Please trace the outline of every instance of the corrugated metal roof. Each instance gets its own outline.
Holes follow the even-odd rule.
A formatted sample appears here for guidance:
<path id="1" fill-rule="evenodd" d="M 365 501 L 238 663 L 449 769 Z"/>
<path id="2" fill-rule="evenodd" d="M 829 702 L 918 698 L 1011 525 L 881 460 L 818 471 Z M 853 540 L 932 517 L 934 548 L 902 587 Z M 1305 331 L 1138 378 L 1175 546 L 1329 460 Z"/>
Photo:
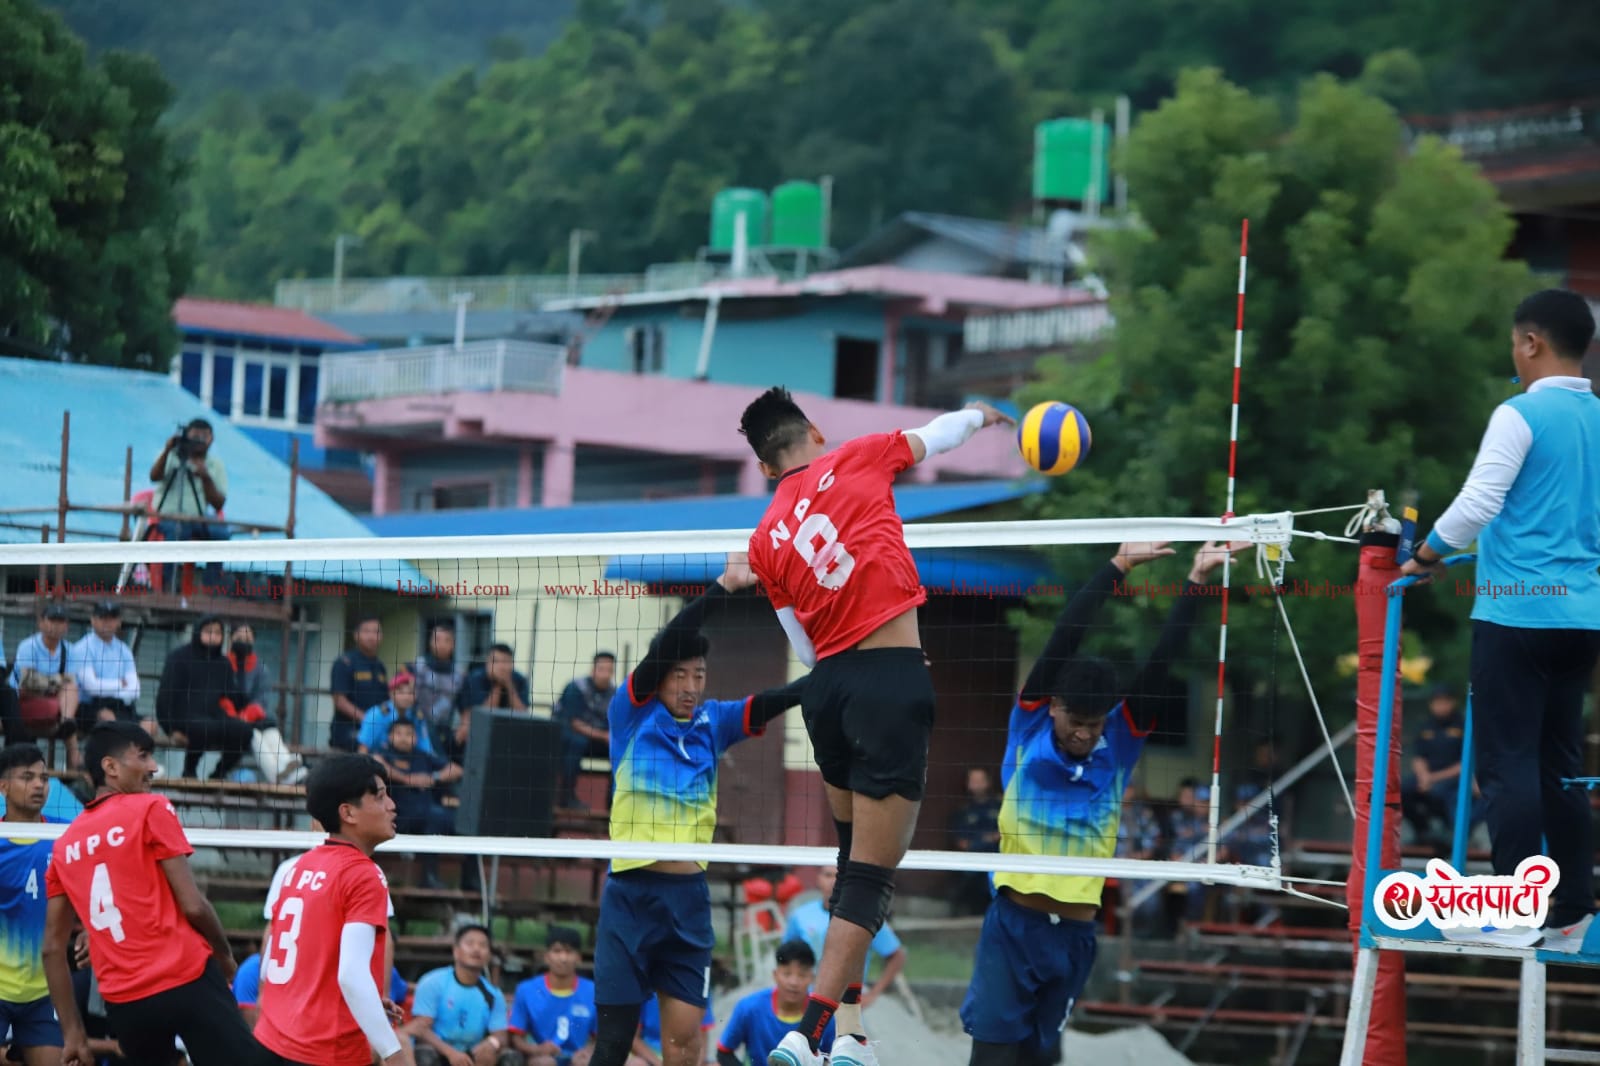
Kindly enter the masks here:
<path id="1" fill-rule="evenodd" d="M 48 508 L 38 515 L 6 516 L 5 521 L 39 523 L 30 529 L 0 524 L 0 542 L 39 543 L 39 524 L 55 525 L 59 483 L 62 412 L 72 413 L 68 484 L 70 501 L 80 505 L 115 505 L 122 502 L 125 452 L 130 444 L 134 450 L 134 492 L 153 487 L 146 476 L 161 447 L 182 423 L 205 417 L 214 428 L 213 452 L 224 462 L 228 477 L 227 518 L 280 526 L 286 519 L 290 468 L 166 376 L 138 371 L 0 358 L 0 395 L 6 398 L 6 415 L 0 419 L 0 454 L 7 455 L 6 506 Z M 302 538 L 370 538 L 369 529 L 302 476 L 297 489 L 296 536 Z M 69 514 L 68 529 L 116 535 L 121 523 L 119 515 L 76 511 Z M 297 577 L 321 581 L 314 563 L 297 565 Z M 357 581 L 364 584 L 393 584 L 394 572 L 384 581 Z M 241 567 L 237 569 L 272 570 L 270 566 Z"/>
<path id="2" fill-rule="evenodd" d="M 1069 267 L 1074 263 L 1065 243 L 1051 241 L 1048 232 L 1035 226 L 927 212 L 906 212 L 844 253 L 836 264 L 841 268 L 869 265 L 894 257 L 931 234 L 968 246 L 1002 263 L 1048 266 L 1058 268 Z"/>
<path id="3" fill-rule="evenodd" d="M 209 299 L 183 297 L 176 302 L 172 316 L 181 330 L 222 335 L 309 342 L 331 347 L 358 347 L 364 343 L 361 338 L 299 310 L 279 307 Z"/>
<path id="4" fill-rule="evenodd" d="M 794 282 L 769 277 L 718 281 L 696 288 L 551 302 L 546 309 L 578 309 L 609 305 L 620 307 L 662 305 L 707 300 L 714 295 L 724 299 L 747 298 L 819 297 L 866 295 L 920 300 L 931 310 L 947 307 L 1005 310 L 1016 310 L 1068 305 L 1100 299 L 1084 289 L 1002 278 L 917 270 L 894 266 L 877 265 L 813 274 Z"/>

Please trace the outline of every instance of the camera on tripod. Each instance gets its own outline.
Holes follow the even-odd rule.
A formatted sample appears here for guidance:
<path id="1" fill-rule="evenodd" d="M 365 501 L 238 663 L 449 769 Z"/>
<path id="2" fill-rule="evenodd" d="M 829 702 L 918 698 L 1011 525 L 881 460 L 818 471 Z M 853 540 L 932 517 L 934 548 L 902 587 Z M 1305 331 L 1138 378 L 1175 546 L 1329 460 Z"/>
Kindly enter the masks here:
<path id="1" fill-rule="evenodd" d="M 180 461 L 186 462 L 195 456 L 194 444 L 187 435 L 189 426 L 180 422 L 177 432 L 173 438 L 173 452 Z"/>

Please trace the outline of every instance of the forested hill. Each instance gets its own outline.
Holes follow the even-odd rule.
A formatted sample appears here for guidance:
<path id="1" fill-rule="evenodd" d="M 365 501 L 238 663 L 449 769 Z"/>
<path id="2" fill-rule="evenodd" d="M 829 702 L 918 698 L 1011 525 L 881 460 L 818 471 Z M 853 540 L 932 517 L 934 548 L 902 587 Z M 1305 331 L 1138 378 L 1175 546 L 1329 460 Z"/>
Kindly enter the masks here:
<path id="1" fill-rule="evenodd" d="M 541 51 L 557 34 L 574 7 L 571 0 L 191 0 L 45 0 L 94 50 L 120 49 L 153 55 L 178 92 L 178 111 L 190 112 L 221 90 L 236 89 L 252 95 L 291 87 L 319 97 L 339 93 L 356 70 L 401 65 L 416 68 L 424 77 L 435 78 L 461 66 L 498 56 Z"/>

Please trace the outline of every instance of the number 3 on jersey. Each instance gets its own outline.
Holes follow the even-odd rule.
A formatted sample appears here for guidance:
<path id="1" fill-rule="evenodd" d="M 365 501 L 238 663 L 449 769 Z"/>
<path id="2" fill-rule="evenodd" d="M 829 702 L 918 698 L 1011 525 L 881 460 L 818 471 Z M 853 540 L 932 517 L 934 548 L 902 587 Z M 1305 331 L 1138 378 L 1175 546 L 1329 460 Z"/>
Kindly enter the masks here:
<path id="1" fill-rule="evenodd" d="M 277 937 L 275 948 L 282 951 L 282 959 L 278 958 L 273 946 L 268 944 L 263 961 L 262 975 L 269 984 L 285 985 L 293 975 L 297 959 L 297 940 L 301 927 L 304 900 L 296 896 L 284 899 L 278 913 L 278 921 L 289 921 L 289 928 Z"/>
<path id="2" fill-rule="evenodd" d="M 125 938 L 120 910 L 115 906 L 107 864 L 101 863 L 94 868 L 91 881 L 89 916 L 91 928 L 100 931 L 110 931 L 114 942 L 121 943 Z"/>

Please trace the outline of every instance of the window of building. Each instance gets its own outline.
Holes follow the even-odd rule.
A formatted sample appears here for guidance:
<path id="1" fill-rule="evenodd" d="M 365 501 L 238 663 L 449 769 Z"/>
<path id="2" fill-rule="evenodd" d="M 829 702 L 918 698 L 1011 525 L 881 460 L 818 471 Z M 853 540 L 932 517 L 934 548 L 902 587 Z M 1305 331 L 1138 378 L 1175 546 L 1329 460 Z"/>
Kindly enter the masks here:
<path id="1" fill-rule="evenodd" d="M 492 480 L 464 480 L 460 481 L 439 481 L 418 493 L 414 510 L 425 511 L 490 508 L 495 506 L 495 487 Z"/>
<path id="2" fill-rule="evenodd" d="M 232 409 L 232 386 L 235 360 L 231 354 L 214 354 L 212 361 L 213 368 L 212 391 L 212 409 L 219 414 L 226 416 L 230 414 Z"/>
<path id="3" fill-rule="evenodd" d="M 627 327 L 624 334 L 625 346 L 630 366 L 634 374 L 660 373 L 664 370 L 665 354 L 664 331 L 658 324 Z"/>
<path id="4" fill-rule="evenodd" d="M 266 416 L 271 419 L 281 421 L 286 420 L 288 388 L 289 368 L 281 364 L 272 364 L 268 370 L 268 400 Z"/>
<path id="5" fill-rule="evenodd" d="M 845 337 L 838 337 L 835 342 L 834 381 L 835 398 L 876 401 L 878 397 L 880 346 L 877 341 Z"/>

